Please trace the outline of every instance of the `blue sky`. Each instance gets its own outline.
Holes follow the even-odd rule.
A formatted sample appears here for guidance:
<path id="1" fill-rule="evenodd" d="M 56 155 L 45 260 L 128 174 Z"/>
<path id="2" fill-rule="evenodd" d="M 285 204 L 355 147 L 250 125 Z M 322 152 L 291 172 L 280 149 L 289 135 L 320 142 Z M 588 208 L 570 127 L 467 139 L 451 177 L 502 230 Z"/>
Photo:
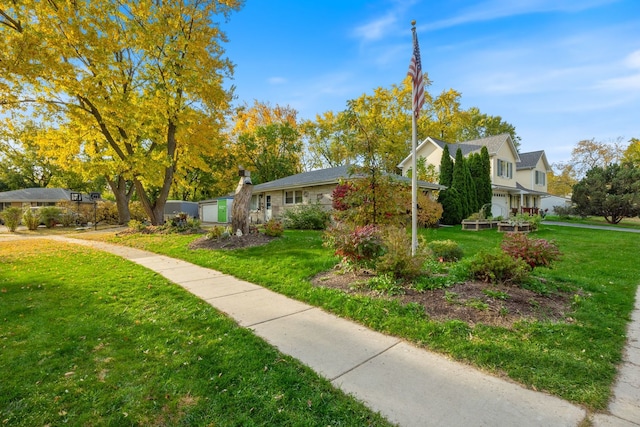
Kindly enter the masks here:
<path id="1" fill-rule="evenodd" d="M 325 111 L 344 111 L 347 101 L 377 88 L 400 84 L 406 75 L 411 55 L 411 21 L 416 19 L 423 66 L 433 83 L 428 90 L 435 95 L 452 88 L 462 93 L 462 108 L 477 107 L 484 113 L 499 116 L 516 127 L 523 152 L 544 149 L 551 163 L 568 160 L 571 150 L 580 140 L 593 138 L 605 142 L 640 137 L 640 1 L 636 0 L 378 0 L 372 1 L 350 0 L 247 0 L 245 7 L 223 26 L 229 38 L 226 48 L 227 55 L 236 65 L 233 82 L 239 102 L 253 103 L 254 99 L 274 105 L 288 105 L 299 111 L 299 117 L 312 119 Z"/>

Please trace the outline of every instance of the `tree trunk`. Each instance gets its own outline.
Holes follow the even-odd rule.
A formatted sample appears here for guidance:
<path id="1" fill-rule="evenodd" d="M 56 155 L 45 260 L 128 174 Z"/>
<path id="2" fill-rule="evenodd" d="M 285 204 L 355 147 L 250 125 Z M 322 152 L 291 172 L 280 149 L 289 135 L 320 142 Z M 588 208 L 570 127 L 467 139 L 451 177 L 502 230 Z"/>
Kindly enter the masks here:
<path id="1" fill-rule="evenodd" d="M 248 224 L 250 205 L 253 187 L 250 177 L 250 173 L 241 169 L 240 172 L 240 179 L 236 189 L 232 209 L 232 229 L 234 233 L 239 230 L 244 234 L 249 234 L 249 224 Z"/>
<path id="2" fill-rule="evenodd" d="M 152 225 L 162 225 L 164 222 L 164 208 L 166 204 L 173 179 L 175 170 L 175 165 L 177 161 L 176 156 L 176 137 L 177 127 L 173 121 L 169 121 L 167 132 L 167 156 L 171 161 L 170 165 L 165 168 L 163 183 L 159 193 L 157 199 L 152 203 L 141 181 L 134 178 L 134 184 L 139 198 L 145 211 L 149 217 Z"/>
<path id="3" fill-rule="evenodd" d="M 129 203 L 133 188 L 134 187 L 127 188 L 127 181 L 122 176 L 118 176 L 115 180 L 110 179 L 110 177 L 105 177 L 115 197 L 118 211 L 119 223 L 121 225 L 127 225 L 131 218 L 129 207 Z"/>

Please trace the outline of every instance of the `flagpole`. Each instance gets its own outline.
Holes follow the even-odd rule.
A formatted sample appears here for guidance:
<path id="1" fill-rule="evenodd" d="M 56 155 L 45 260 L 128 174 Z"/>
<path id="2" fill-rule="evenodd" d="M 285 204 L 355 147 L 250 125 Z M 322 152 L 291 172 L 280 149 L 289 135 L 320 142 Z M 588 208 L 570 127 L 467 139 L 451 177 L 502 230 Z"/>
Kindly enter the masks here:
<path id="1" fill-rule="evenodd" d="M 412 205 L 411 214 L 412 215 L 411 222 L 411 237 L 412 241 L 411 246 L 411 251 L 412 257 L 416 255 L 418 243 L 417 240 L 417 166 L 416 152 L 417 148 L 417 118 L 414 110 L 413 101 L 415 98 L 416 85 L 412 83 L 412 162 L 411 168 L 412 172 L 412 200 L 411 207 Z M 411 22 L 412 26 L 413 39 L 415 40 L 416 23 L 415 19 Z"/>

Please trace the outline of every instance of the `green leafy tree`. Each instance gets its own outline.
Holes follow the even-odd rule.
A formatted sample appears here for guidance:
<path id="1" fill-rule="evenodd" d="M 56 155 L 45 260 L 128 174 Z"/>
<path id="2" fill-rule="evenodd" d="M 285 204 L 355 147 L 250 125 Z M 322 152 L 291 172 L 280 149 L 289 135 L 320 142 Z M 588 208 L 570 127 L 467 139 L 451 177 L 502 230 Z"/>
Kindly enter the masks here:
<path id="1" fill-rule="evenodd" d="M 636 167 L 630 163 L 618 164 L 614 163 L 604 167 L 597 166 L 587 171 L 586 176 L 574 186 L 572 200 L 576 207 L 576 211 L 582 216 L 594 215 L 604 217 L 607 222 L 617 224 L 624 218 L 630 218 L 640 215 L 640 168 Z"/>
<path id="2" fill-rule="evenodd" d="M 510 134 L 516 148 L 519 149 L 521 139 L 517 134 L 514 126 L 506 122 L 499 116 L 490 116 L 481 112 L 477 107 L 471 107 L 467 112 L 470 123 L 463 129 L 460 141 L 464 141 L 489 137 L 506 133 Z"/>
<path id="3" fill-rule="evenodd" d="M 301 125 L 301 131 L 306 143 L 306 149 L 310 158 L 308 167 L 313 169 L 320 168 L 343 166 L 354 164 L 357 156 L 353 151 L 351 145 L 351 130 L 341 125 L 345 123 L 344 116 L 344 112 L 335 113 L 330 111 L 320 115 L 317 115 L 315 121 L 309 120 L 304 121 Z"/>
<path id="4" fill-rule="evenodd" d="M 274 123 L 259 127 L 252 133 L 244 133 L 239 136 L 236 150 L 238 163 L 243 165 L 252 172 L 252 180 L 254 184 L 267 182 L 302 172 L 299 154 L 302 146 L 297 130 L 287 123 Z"/>

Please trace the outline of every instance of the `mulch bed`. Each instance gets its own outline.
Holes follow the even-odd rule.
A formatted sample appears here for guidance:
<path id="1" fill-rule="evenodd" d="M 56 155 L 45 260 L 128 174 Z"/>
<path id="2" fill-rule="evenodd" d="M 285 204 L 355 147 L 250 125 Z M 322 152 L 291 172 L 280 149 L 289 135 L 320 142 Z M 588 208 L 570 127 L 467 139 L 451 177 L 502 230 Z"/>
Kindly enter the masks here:
<path id="1" fill-rule="evenodd" d="M 215 239 L 209 239 L 205 236 L 192 241 L 189 246 L 190 249 L 229 250 L 264 245 L 277 238 L 275 237 L 271 237 L 261 233 L 251 233 L 240 236 L 232 235 L 225 239 L 221 238 Z"/>
<path id="2" fill-rule="evenodd" d="M 338 270 L 332 270 L 317 275 L 312 280 L 312 285 L 339 289 L 347 293 L 390 298 L 395 298 L 404 303 L 416 303 L 422 305 L 431 319 L 440 321 L 460 320 L 472 326 L 479 323 L 487 325 L 511 328 L 515 323 L 523 320 L 536 321 L 567 322 L 573 321 L 568 315 L 571 310 L 572 295 L 565 293 L 557 293 L 549 295 L 541 295 L 532 291 L 514 286 L 497 285 L 478 282 L 468 282 L 445 289 L 428 290 L 421 292 L 406 287 L 402 296 L 382 296 L 360 284 L 373 277 L 373 273 L 366 271 L 345 273 Z M 509 295 L 505 299 L 486 295 L 485 290 L 491 295 Z"/>

